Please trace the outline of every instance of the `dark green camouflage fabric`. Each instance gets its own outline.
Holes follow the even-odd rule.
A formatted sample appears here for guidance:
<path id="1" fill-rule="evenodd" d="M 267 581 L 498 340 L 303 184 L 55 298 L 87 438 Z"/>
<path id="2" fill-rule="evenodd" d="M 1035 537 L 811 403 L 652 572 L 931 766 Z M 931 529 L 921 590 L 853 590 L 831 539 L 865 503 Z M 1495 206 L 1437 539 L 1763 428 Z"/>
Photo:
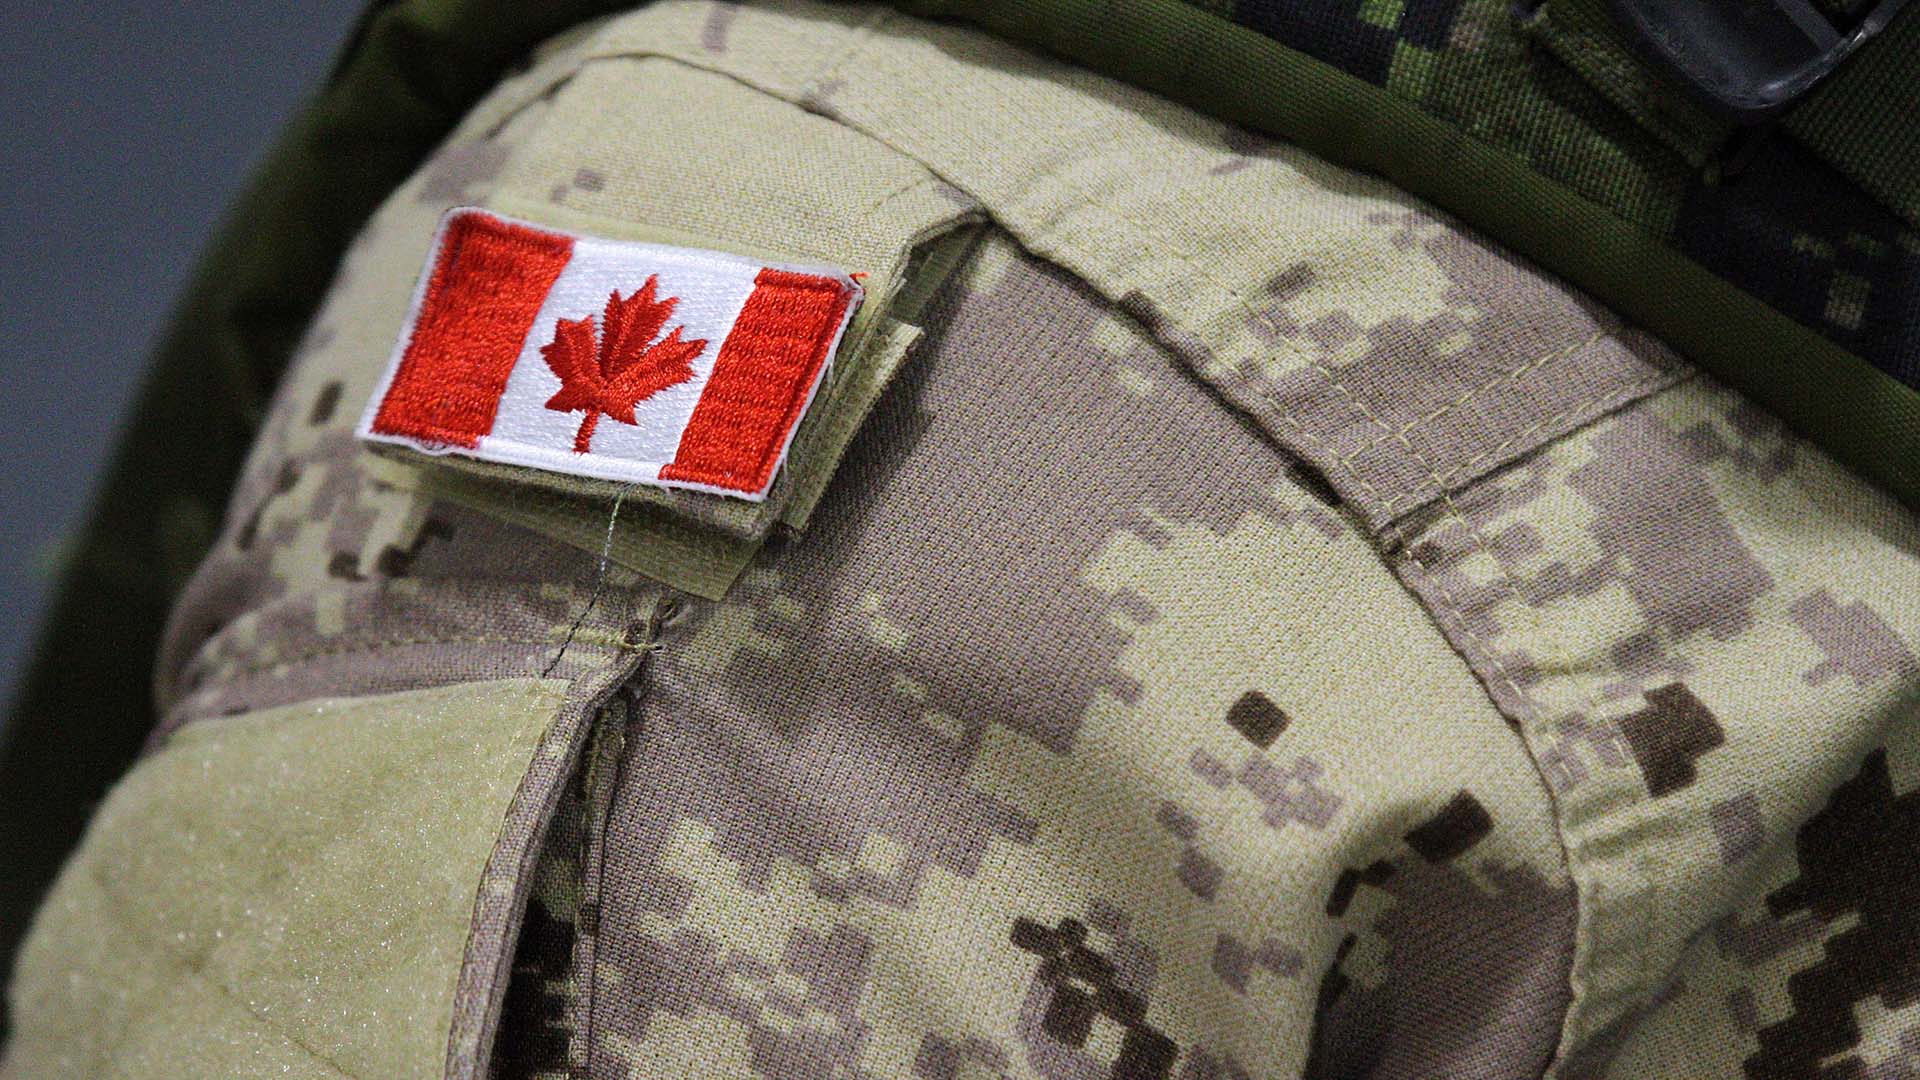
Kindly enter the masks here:
<path id="1" fill-rule="evenodd" d="M 1891 169 L 1879 195 L 1811 148 L 1801 129 L 1824 122 L 1841 83 L 1828 87 L 1773 136 L 1753 141 L 1695 106 L 1671 78 L 1641 68 L 1614 31 L 1603 2 L 1550 0 L 1525 8 L 1502 0 L 1240 0 L 1231 4 L 1197 4 L 1404 98 L 1468 134 L 1522 156 L 1532 168 L 1600 202 L 1720 276 L 1872 362 L 1912 388 L 1920 381 L 1920 219 L 1913 172 Z M 1871 64 L 1909 70 L 1920 42 L 1920 19 L 1907 18 L 1872 48 Z M 1887 156 L 1898 159 L 1920 140 L 1911 124 L 1886 130 Z M 1883 106 L 1897 111 L 1898 93 Z"/>

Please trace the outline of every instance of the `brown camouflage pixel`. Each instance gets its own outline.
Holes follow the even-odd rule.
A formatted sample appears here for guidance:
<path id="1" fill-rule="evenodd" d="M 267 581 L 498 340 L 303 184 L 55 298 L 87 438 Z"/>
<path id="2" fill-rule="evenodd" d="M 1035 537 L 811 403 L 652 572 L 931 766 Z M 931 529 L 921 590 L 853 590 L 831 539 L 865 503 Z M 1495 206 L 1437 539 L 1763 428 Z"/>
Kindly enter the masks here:
<path id="1" fill-rule="evenodd" d="M 972 1068 L 1030 1076 L 1430 1075 L 1438 1063 L 1475 1063 L 1479 1075 L 1533 1075 L 1557 1041 L 1572 947 L 1572 896 L 1538 776 L 1462 666 L 1353 528 L 1292 478 L 1290 464 L 1095 294 L 993 235 L 931 311 L 931 333 L 869 421 L 808 533 L 767 548 L 725 603 L 686 602 L 666 624 L 645 678 L 604 835 L 591 955 L 573 951 L 575 1063 L 593 1075 L 959 1075 Z M 1419 701 L 1369 687 L 1390 654 L 1353 646 L 1345 618 L 1311 619 L 1314 611 L 1372 619 L 1434 674 L 1426 704 L 1449 722 L 1419 732 Z M 1435 766 L 1420 782 L 1380 783 L 1380 738 L 1404 743 L 1386 756 Z"/>
<path id="2" fill-rule="evenodd" d="M 1895 1077 L 1920 1067 L 1907 1009 L 1920 961 L 1908 946 L 1915 925 L 1911 777 L 1920 631 L 1920 530 L 1911 516 L 1736 397 L 1698 378 L 1610 417 L 1460 496 L 1410 541 L 1400 572 L 1433 606 L 1526 737 L 1554 792 L 1584 913 L 1565 1076 Z"/>

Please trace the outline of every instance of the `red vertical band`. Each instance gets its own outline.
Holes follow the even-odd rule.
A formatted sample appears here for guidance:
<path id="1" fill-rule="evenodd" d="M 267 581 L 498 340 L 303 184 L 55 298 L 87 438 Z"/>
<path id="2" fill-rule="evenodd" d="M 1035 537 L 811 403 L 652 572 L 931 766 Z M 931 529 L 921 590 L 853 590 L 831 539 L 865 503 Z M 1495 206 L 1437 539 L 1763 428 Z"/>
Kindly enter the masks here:
<path id="1" fill-rule="evenodd" d="M 660 480 L 701 483 L 750 493 L 764 490 L 804 409 L 855 293 L 835 278 L 768 268 L 760 271 L 754 288 L 716 358 L 715 366 L 683 432 L 674 461 L 660 470 Z"/>
<path id="2" fill-rule="evenodd" d="M 470 447 L 491 431 L 500 398 L 545 297 L 571 257 L 572 238 L 510 223 L 482 213 L 463 213 L 448 223 L 410 338 L 370 429 L 376 433 Z"/>

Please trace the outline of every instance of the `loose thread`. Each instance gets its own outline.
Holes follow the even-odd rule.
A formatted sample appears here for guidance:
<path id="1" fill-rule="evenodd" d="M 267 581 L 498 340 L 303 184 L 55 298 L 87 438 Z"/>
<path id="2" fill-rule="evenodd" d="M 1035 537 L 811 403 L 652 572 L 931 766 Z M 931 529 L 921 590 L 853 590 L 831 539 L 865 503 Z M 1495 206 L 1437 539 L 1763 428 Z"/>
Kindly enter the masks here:
<path id="1" fill-rule="evenodd" d="M 602 593 L 610 563 L 610 556 L 615 529 L 624 500 L 638 484 L 630 483 L 623 486 L 616 495 L 613 503 L 601 549 L 594 582 L 587 602 L 568 630 L 556 654 L 540 675 L 543 679 L 549 677 L 557 667 L 585 620 L 594 609 Z"/>

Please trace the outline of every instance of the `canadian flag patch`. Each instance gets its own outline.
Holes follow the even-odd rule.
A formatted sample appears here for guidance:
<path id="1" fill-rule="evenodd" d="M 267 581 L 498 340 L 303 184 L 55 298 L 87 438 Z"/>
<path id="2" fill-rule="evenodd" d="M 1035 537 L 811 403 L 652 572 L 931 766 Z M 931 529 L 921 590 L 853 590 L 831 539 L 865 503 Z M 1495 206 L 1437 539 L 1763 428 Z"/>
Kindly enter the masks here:
<path id="1" fill-rule="evenodd" d="M 444 218 L 394 354 L 359 426 L 365 440 L 584 477 L 696 489 L 752 500 L 763 500 L 863 294 L 857 282 L 831 267 L 775 265 L 725 253 L 597 238 L 550 229 L 465 207 Z"/>

